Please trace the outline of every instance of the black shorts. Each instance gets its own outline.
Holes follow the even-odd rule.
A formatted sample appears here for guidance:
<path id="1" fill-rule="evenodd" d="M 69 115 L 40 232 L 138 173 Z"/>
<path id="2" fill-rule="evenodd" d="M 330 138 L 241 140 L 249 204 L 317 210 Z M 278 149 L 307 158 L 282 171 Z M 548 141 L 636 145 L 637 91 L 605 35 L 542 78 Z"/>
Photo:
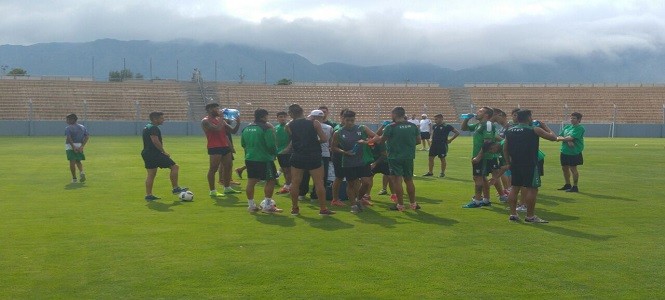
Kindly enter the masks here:
<path id="1" fill-rule="evenodd" d="M 499 163 L 497 158 L 492 158 L 494 159 L 484 159 L 480 162 L 476 164 L 472 164 L 472 172 L 473 176 L 482 176 L 484 177 L 490 174 L 491 172 L 500 168 Z"/>
<path id="2" fill-rule="evenodd" d="M 220 155 L 224 156 L 230 153 L 232 153 L 232 149 L 229 147 L 217 147 L 213 148 L 208 148 L 208 154 L 211 155 Z"/>
<path id="3" fill-rule="evenodd" d="M 583 165 L 583 158 L 582 153 L 581 153 L 577 155 L 568 155 L 561 153 L 560 156 L 560 162 L 562 166 L 572 166 Z"/>
<path id="4" fill-rule="evenodd" d="M 383 161 L 382 163 L 376 165 L 375 168 L 371 169 L 372 173 L 375 174 L 379 174 L 390 175 L 389 165 L 388 165 L 387 161 Z"/>
<path id="5" fill-rule="evenodd" d="M 277 157 L 278 162 L 281 168 L 289 168 L 291 167 L 290 160 L 291 154 L 278 154 Z"/>
<path id="6" fill-rule="evenodd" d="M 511 165 L 511 185 L 521 187 L 536 188 L 540 187 L 541 183 L 540 176 L 537 164 L 535 165 Z"/>
<path id="7" fill-rule="evenodd" d="M 322 161 L 320 160 L 294 160 L 293 157 L 290 160 L 290 164 L 292 168 L 295 168 L 310 171 L 308 170 L 313 170 L 318 168 L 322 166 Z"/>
<path id="8" fill-rule="evenodd" d="M 265 180 L 273 180 L 277 178 L 277 172 L 276 167 L 273 161 L 266 162 L 262 162 L 245 160 L 245 165 L 247 169 L 247 177 L 252 179 Z"/>
<path id="9" fill-rule="evenodd" d="M 430 138 L 430 132 L 420 132 L 421 139 L 429 140 Z"/>
<path id="10" fill-rule="evenodd" d="M 162 153 L 146 153 L 142 152 L 141 154 L 144 161 L 144 165 L 146 169 L 165 168 L 169 168 L 176 164 L 171 158 Z"/>
<path id="11" fill-rule="evenodd" d="M 342 170 L 343 175 L 344 173 L 344 178 L 346 178 L 347 182 L 350 181 L 365 177 L 371 177 L 372 173 L 369 165 L 362 165 L 364 166 L 350 167 L 343 167 Z"/>
<path id="12" fill-rule="evenodd" d="M 445 142 L 435 142 L 437 143 L 432 143 L 432 144 L 429 150 L 429 156 L 431 157 L 436 156 L 440 158 L 443 158 L 447 156 L 448 148 L 448 144 Z"/>

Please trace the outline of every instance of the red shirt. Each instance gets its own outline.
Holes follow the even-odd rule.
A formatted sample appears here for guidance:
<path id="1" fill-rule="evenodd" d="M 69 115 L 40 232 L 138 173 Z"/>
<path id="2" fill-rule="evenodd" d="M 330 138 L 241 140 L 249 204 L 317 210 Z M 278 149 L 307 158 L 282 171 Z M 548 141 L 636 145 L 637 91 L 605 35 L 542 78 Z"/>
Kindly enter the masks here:
<path id="1" fill-rule="evenodd" d="M 207 138 L 207 147 L 208 149 L 212 148 L 216 148 L 229 147 L 229 143 L 228 138 L 226 134 L 226 126 L 222 126 L 221 131 L 216 131 L 208 129 L 209 130 L 204 130 Z M 220 123 L 220 119 L 210 118 L 207 116 L 202 119 L 216 126 Z"/>

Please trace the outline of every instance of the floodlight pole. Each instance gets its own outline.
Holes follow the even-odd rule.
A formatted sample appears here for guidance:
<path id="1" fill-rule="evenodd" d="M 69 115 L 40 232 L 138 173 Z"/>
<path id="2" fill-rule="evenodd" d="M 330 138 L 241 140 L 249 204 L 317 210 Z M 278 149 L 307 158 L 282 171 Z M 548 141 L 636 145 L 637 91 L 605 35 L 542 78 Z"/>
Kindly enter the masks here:
<path id="1" fill-rule="evenodd" d="M 613 104 L 613 118 L 612 123 L 610 127 L 610 137 L 613 138 L 615 137 L 615 126 L 616 122 L 617 108 L 616 104 Z"/>

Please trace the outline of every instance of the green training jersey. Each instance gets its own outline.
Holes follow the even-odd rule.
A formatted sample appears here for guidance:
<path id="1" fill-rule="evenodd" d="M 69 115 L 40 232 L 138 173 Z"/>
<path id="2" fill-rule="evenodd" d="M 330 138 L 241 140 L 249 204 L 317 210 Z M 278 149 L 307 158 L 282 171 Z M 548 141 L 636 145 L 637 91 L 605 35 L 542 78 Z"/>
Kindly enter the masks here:
<path id="1" fill-rule="evenodd" d="M 387 138 L 386 145 L 388 152 L 388 159 L 415 159 L 415 150 L 417 138 L 420 134 L 418 126 L 406 121 L 402 122 L 392 123 L 384 128 L 383 136 Z"/>
<path id="2" fill-rule="evenodd" d="M 561 153 L 567 155 L 577 155 L 581 153 L 584 149 L 584 138 L 585 128 L 581 125 L 575 125 L 569 124 L 564 126 L 558 135 L 565 137 L 570 136 L 574 138 L 574 147 L 570 147 L 567 142 L 562 142 L 561 147 Z"/>
<path id="3" fill-rule="evenodd" d="M 469 131 L 473 132 L 473 144 L 472 157 L 474 157 L 480 152 L 485 141 L 495 141 L 497 134 L 497 126 L 490 122 L 481 122 L 474 124 L 468 124 Z M 493 153 L 483 153 L 483 159 L 492 159 L 498 157 L 498 155 Z"/>
<path id="4" fill-rule="evenodd" d="M 275 140 L 275 131 L 269 124 L 258 124 L 252 123 L 243 129 L 241 137 L 241 144 L 245 151 L 245 159 L 251 161 L 266 162 L 273 161 L 277 152 Z"/>
<path id="5" fill-rule="evenodd" d="M 289 139 L 288 133 L 286 131 L 286 124 L 282 125 L 283 124 L 277 124 L 275 127 L 276 145 L 278 154 L 284 150 L 288 145 Z"/>

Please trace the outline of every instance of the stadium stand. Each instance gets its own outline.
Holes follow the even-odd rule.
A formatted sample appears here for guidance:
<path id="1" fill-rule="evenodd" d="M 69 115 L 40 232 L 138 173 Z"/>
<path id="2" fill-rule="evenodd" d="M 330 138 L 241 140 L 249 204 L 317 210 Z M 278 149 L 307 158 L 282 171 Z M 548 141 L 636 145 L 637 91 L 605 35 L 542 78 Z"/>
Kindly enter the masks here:
<path id="1" fill-rule="evenodd" d="M 467 86 L 473 102 L 477 106 L 486 106 L 502 108 L 507 111 L 517 107 L 528 108 L 534 110 L 535 118 L 548 122 L 556 122 L 567 121 L 569 114 L 575 111 L 581 112 L 584 116 L 583 123 L 660 123 L 664 122 L 662 108 L 665 101 L 665 86 L 605 86 L 601 87 L 581 86 L 561 86 L 557 87 L 539 86 L 512 86 L 496 85 L 494 86 Z M 616 104 L 616 118 L 614 106 Z"/>

